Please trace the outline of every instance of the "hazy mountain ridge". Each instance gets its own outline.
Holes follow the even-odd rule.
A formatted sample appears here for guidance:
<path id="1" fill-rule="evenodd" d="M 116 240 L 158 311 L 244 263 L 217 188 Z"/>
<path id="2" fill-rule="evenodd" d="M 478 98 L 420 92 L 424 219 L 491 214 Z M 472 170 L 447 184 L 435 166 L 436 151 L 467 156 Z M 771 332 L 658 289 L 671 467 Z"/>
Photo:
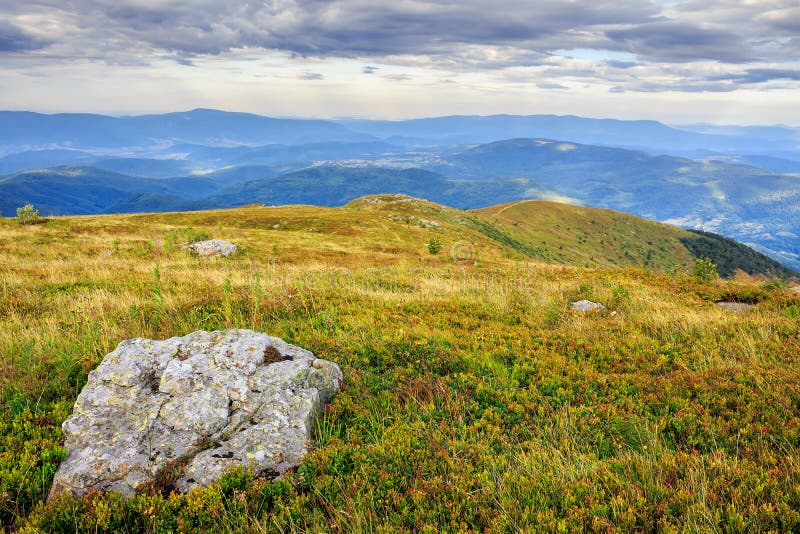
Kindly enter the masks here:
<path id="1" fill-rule="evenodd" d="M 675 128 L 653 120 L 626 120 L 589 118 L 567 115 L 530 115 L 450 116 L 393 121 L 356 119 L 321 120 L 315 119 L 281 119 L 252 114 L 203 109 L 185 112 L 122 117 L 74 113 L 48 115 L 29 112 L 0 111 L 0 122 L 5 126 L 0 133 L 0 154 L 47 149 L 114 149 L 116 153 L 144 151 L 153 152 L 181 144 L 195 144 L 216 147 L 256 146 L 270 144 L 294 145 L 335 142 L 352 143 L 388 143 L 403 146 L 433 146 L 449 144 L 480 144 L 517 137 L 532 137 L 562 139 L 580 143 L 640 149 L 660 153 L 684 155 L 693 151 L 717 152 L 727 154 L 769 155 L 800 162 L 800 129 L 785 127 L 743 126 L 733 127 L 697 125 Z"/>
<path id="2" fill-rule="evenodd" d="M 443 143 L 484 143 L 517 137 L 540 137 L 567 140 L 587 144 L 643 149 L 668 154 L 683 154 L 696 148 L 726 153 L 744 150 L 774 152 L 797 151 L 800 146 L 800 134 L 790 129 L 783 129 L 795 135 L 775 135 L 763 139 L 764 127 L 742 127 L 735 129 L 708 132 L 674 128 L 653 120 L 636 120 L 595 119 L 575 116 L 541 115 L 520 116 L 514 115 L 493 115 L 489 116 L 452 116 L 399 121 L 343 120 L 337 122 L 351 129 L 383 139 L 403 139 L 420 144 Z"/>
<path id="3" fill-rule="evenodd" d="M 233 113 L 214 110 L 197 109 L 186 112 L 126 117 L 114 117 L 91 114 L 64 114 L 46 115 L 28 112 L 0 112 L 0 122 L 5 126 L 0 133 L 0 147 L 9 153 L 15 146 L 28 150 L 37 148 L 116 149 L 120 151 L 149 148 L 153 149 L 178 143 L 194 143 L 218 146 L 249 145 L 280 143 L 298 144 L 325 141 L 359 141 L 372 139 L 372 137 L 353 132 L 330 121 L 294 119 L 279 119 L 244 113 Z"/>
<path id="4" fill-rule="evenodd" d="M 715 231 L 751 244 L 790 265 L 800 268 L 800 227 L 792 221 L 800 219 L 800 177 L 749 165 L 760 162 L 766 167 L 796 171 L 800 162 L 783 156 L 797 153 L 796 130 L 784 127 L 710 128 L 706 124 L 675 129 L 654 121 L 621 121 L 552 116 L 465 116 L 399 121 L 324 121 L 280 119 L 207 110 L 182 113 L 118 118 L 82 114 L 48 115 L 5 112 L 0 119 L 14 119 L 19 127 L 0 132 L 0 144 L 13 152 L 0 159 L 0 204 L 1 213 L 11 216 L 19 203 L 34 202 L 43 212 L 56 214 L 209 209 L 259 202 L 267 204 L 305 203 L 337 206 L 361 195 L 388 192 L 406 193 L 465 208 L 532 198 L 607 207 L 687 227 Z M 13 140 L 68 145 L 69 149 L 28 150 L 31 146 L 3 144 Z M 608 145 L 633 143 L 650 144 L 651 151 L 630 150 Z M 703 153 L 703 160 L 657 154 L 663 152 Z M 561 137 L 507 138 L 513 134 L 559 133 Z M 77 167 L 81 177 L 65 176 Z M 580 143 L 583 138 L 600 144 Z"/>

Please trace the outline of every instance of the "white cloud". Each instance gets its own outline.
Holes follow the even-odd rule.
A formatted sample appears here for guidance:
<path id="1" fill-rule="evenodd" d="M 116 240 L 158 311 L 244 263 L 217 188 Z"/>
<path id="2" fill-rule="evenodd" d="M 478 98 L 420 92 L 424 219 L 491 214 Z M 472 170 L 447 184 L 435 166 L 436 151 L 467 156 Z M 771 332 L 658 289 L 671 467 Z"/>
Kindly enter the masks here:
<path id="1" fill-rule="evenodd" d="M 702 93 L 708 98 L 731 92 L 743 101 L 759 90 L 775 94 L 800 88 L 796 53 L 800 46 L 800 9 L 794 0 L 690 0 L 674 2 L 631 0 L 560 1 L 475 0 L 267 0 L 260 2 L 205 0 L 169 1 L 165 0 L 0 0 L 0 73 L 5 78 L 0 103 L 17 109 L 39 91 L 25 72 L 37 71 L 46 75 L 53 90 L 47 105 L 65 108 L 69 84 L 87 91 L 87 106 L 106 98 L 95 94 L 112 79 L 131 80 L 115 90 L 119 107 L 141 108 L 134 88 L 163 83 L 190 84 L 195 100 L 190 105 L 211 105 L 222 88 L 237 83 L 239 100 L 230 99 L 224 107 L 236 109 L 263 92 L 265 80 L 281 80 L 280 89 L 314 91 L 323 103 L 375 90 L 390 110 L 416 94 L 410 87 L 426 87 L 428 101 L 444 110 L 459 102 L 481 111 L 497 108 L 493 99 L 506 97 L 506 112 L 513 112 L 518 92 L 528 92 L 528 101 L 552 106 L 554 93 L 590 94 L 599 115 L 608 99 L 634 102 L 632 95 L 662 93 L 676 103 Z"/>

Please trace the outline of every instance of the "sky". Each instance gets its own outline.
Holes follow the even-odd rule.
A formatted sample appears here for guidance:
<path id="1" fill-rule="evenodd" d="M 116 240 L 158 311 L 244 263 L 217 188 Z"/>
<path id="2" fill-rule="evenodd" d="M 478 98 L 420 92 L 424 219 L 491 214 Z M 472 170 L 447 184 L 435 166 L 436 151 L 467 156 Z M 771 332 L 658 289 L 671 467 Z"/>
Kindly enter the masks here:
<path id="1" fill-rule="evenodd" d="M 358 117 L 395 119 L 456 114 L 566 114 L 627 119 L 655 119 L 671 124 L 699 123 L 800 125 L 800 2 L 796 0 L 526 0 L 182 0 L 0 0 L 0 109 L 45 112 L 92 112 L 119 115 L 167 112 L 203 107 L 286 117 Z"/>

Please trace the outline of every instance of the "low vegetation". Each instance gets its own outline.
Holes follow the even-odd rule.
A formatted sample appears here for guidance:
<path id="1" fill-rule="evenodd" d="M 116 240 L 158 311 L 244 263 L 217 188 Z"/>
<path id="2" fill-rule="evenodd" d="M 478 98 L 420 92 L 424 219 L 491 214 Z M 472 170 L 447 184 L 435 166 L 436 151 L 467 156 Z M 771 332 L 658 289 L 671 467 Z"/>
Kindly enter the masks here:
<path id="1" fill-rule="evenodd" d="M 137 216 L 55 217 L 46 225 L 21 226 L 8 219 L 0 221 L 0 514 L 5 529 L 27 532 L 468 532 L 688 532 L 797 531 L 800 527 L 800 345 L 799 298 L 784 282 L 699 280 L 691 274 L 692 255 L 658 271 L 597 265 L 587 269 L 536 260 L 470 227 L 471 214 L 387 196 L 338 209 L 299 206 Z M 127 501 L 114 494 L 93 494 L 80 501 L 64 495 L 44 504 L 53 474 L 63 456 L 60 428 L 89 372 L 120 340 L 132 337 L 160 338 L 229 327 L 249 328 L 282 337 L 342 366 L 346 382 L 315 430 L 314 450 L 296 471 L 273 483 L 236 469 L 213 485 L 182 496 L 154 487 Z M 239 255 L 203 260 L 174 244 L 202 237 L 225 239 L 240 245 Z M 714 305 L 723 296 L 759 302 L 751 312 L 736 315 Z M 569 302 L 581 299 L 603 302 L 607 309 L 590 315 L 571 312 Z M 423 228 L 401 222 L 412 213 L 441 223 L 441 228 Z M 451 252 L 455 247 L 469 250 L 471 262 Z M 432 256 L 427 244 L 441 242 L 441 253 Z"/>
<path id="2" fill-rule="evenodd" d="M 46 221 L 41 216 L 38 210 L 31 204 L 27 204 L 16 209 L 18 223 L 24 225 L 38 224 Z"/>
<path id="3" fill-rule="evenodd" d="M 747 246 L 725 237 L 717 234 L 696 230 L 691 230 L 691 236 L 681 238 L 681 242 L 697 257 L 713 257 L 717 263 L 717 268 L 720 275 L 726 277 L 733 276 L 738 269 L 750 274 L 761 273 L 771 273 L 777 277 L 784 277 L 796 274 L 779 263 Z"/>

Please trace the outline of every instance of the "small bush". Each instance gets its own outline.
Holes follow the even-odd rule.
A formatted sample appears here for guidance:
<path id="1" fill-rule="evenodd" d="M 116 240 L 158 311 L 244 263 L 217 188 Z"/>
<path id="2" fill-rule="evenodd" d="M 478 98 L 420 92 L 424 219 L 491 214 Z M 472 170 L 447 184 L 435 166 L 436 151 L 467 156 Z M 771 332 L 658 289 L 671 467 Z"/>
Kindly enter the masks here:
<path id="1" fill-rule="evenodd" d="M 695 280 L 700 283 L 707 283 L 719 277 L 716 264 L 710 259 L 706 257 L 701 258 L 697 258 L 694 262 L 692 275 Z"/>
<path id="2" fill-rule="evenodd" d="M 762 289 L 768 291 L 772 291 L 785 290 L 789 287 L 785 280 L 778 278 L 776 278 L 766 282 L 762 285 Z"/>
<path id="3" fill-rule="evenodd" d="M 442 248 L 442 244 L 440 240 L 436 237 L 432 237 L 428 243 L 427 247 L 431 255 L 436 255 L 440 252 Z"/>
<path id="4" fill-rule="evenodd" d="M 41 216 L 38 210 L 31 204 L 26 204 L 25 206 L 17 208 L 17 218 L 20 224 L 27 225 L 39 224 L 46 221 Z"/>
<path id="5" fill-rule="evenodd" d="M 168 231 L 163 236 L 163 244 L 166 251 L 171 252 L 179 249 L 185 245 L 207 240 L 211 238 L 207 232 L 201 230 L 197 230 L 193 228 L 181 228 Z"/>

